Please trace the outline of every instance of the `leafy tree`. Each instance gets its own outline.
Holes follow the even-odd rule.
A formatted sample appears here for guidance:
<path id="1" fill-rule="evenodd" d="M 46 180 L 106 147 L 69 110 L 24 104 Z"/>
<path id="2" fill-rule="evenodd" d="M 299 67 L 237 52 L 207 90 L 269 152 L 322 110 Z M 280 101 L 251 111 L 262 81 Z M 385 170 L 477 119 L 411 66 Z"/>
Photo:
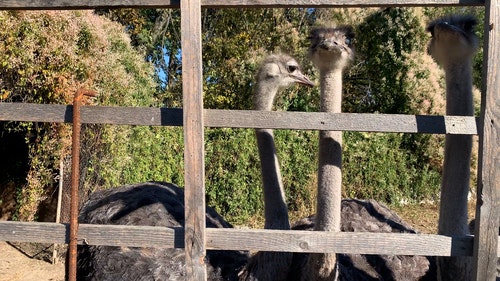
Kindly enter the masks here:
<path id="1" fill-rule="evenodd" d="M 358 51 L 358 58 L 359 62 L 356 66 L 364 69 L 360 71 L 364 81 L 363 85 L 368 85 L 365 89 L 359 89 L 353 92 L 354 97 L 349 94 L 346 98 L 349 103 L 356 106 L 352 110 L 363 112 L 398 113 L 415 113 L 410 107 L 410 101 L 412 97 L 410 81 L 408 75 L 413 66 L 410 57 L 416 52 L 423 52 L 425 33 L 421 27 L 421 23 L 412 9 L 388 8 L 371 14 L 357 28 L 357 34 L 356 47 Z"/>

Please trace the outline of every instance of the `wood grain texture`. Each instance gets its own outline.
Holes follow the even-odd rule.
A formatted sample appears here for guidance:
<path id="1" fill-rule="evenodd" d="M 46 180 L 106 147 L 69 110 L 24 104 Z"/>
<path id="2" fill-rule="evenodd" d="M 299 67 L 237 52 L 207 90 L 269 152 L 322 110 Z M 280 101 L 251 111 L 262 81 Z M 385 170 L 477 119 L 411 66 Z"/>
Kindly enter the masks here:
<path id="1" fill-rule="evenodd" d="M 465 116 L 437 116 L 382 114 L 333 113 L 313 112 L 283 112 L 204 109 L 204 127 L 258 128 L 351 131 L 378 132 L 424 133 L 439 134 L 468 134 L 473 135 L 477 134 L 477 128 L 478 118 Z M 117 107 L 86 106 L 82 108 L 81 117 L 82 123 L 126 125 L 166 126 L 183 126 L 183 110 L 176 108 Z M 72 106 L 60 105 L 48 105 L 17 103 L 0 103 L 0 121 L 6 121 L 61 122 L 72 123 Z"/>
<path id="2" fill-rule="evenodd" d="M 210 251 L 218 249 L 260 251 L 330 252 L 369 254 L 420 255 L 443 256 L 453 256 L 472 255 L 473 242 L 472 237 L 455 237 L 427 234 L 364 233 L 343 232 L 339 233 L 312 231 L 298 231 L 243 229 L 233 229 L 207 228 L 206 233 L 206 246 Z M 102 225 L 80 224 L 78 235 L 78 244 L 138 247 L 184 248 L 184 232 L 182 228 L 173 228 L 146 226 Z M 69 226 L 65 224 L 50 223 L 1 221 L 0 226 L 0 241 L 54 243 L 64 244 L 69 241 Z M 500 258 L 500 246 L 495 251 Z"/>
<path id="3" fill-rule="evenodd" d="M 407 6 L 477 6 L 484 5 L 484 1 L 480 0 L 389 0 L 385 1 L 373 0 L 356 0 L 352 1 L 346 0 L 339 0 L 335 1 L 327 0 L 232 0 L 202 0 L 201 5 L 207 7 L 236 7 L 240 8 L 263 7 L 367 7 L 372 6 L 377 7 L 398 6 L 402 7 Z M 178 8 L 181 0 L 110 0 L 106 1 L 96 0 L 80 0 L 76 1 L 66 0 L 0 0 L 0 9 L 84 9 L 107 8 L 123 8 L 127 7 L 136 8 Z"/>
<path id="4" fill-rule="evenodd" d="M 183 113 L 184 139 L 185 211 L 185 241 L 187 280 L 207 280 L 206 267 L 204 263 L 206 253 L 205 242 L 205 180 L 203 106 L 203 91 L 201 29 L 201 5 L 200 0 L 181 0 L 181 33 L 182 67 Z"/>
<path id="5" fill-rule="evenodd" d="M 484 29 L 485 40 L 484 47 L 483 86 L 481 116 L 481 125 L 479 129 L 480 142 L 479 149 L 477 198 L 475 232 L 476 237 L 474 241 L 473 278 L 477 280 L 495 280 L 497 272 L 497 259 L 498 239 L 500 200 L 500 103 L 500 73 L 499 69 L 500 59 L 500 0 L 488 0 L 486 4 L 486 11 Z"/>

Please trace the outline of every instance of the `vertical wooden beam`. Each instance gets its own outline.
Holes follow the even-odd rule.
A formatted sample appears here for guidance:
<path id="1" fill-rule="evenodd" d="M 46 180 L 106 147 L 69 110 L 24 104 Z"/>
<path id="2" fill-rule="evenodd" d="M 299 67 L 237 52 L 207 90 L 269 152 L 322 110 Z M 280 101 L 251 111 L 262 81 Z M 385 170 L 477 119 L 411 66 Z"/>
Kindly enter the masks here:
<path id="1" fill-rule="evenodd" d="M 498 66 L 500 62 L 500 0 L 488 0 L 485 4 L 486 10 L 484 36 L 483 86 L 481 112 L 481 125 L 479 129 L 480 142 L 479 147 L 479 159 L 476 216 L 473 258 L 474 262 L 473 276 L 474 280 L 496 280 L 497 253 L 500 201 L 500 149 L 499 145 L 500 141 L 500 72 Z"/>
<path id="2" fill-rule="evenodd" d="M 204 137 L 203 118 L 202 73 L 201 28 L 201 5 L 200 0 L 181 0 L 181 31 L 183 106 L 184 139 L 185 149 L 184 155 L 185 163 L 185 242 L 187 276 L 187 280 L 206 280 L 206 268 L 204 261 L 206 252 L 205 243 L 205 196 L 204 173 Z"/>

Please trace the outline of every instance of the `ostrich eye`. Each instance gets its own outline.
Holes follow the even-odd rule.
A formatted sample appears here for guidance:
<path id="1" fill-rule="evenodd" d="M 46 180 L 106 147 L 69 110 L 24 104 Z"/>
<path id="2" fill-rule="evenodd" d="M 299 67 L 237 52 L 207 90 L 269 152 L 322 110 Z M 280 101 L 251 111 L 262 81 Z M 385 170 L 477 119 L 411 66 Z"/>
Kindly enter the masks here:
<path id="1" fill-rule="evenodd" d="M 352 41 L 351 38 L 345 38 L 345 43 L 346 45 L 350 45 Z"/>
<path id="2" fill-rule="evenodd" d="M 298 66 L 294 65 L 289 65 L 287 66 L 287 70 L 290 74 L 291 73 L 295 72 L 298 68 Z"/>
<path id="3" fill-rule="evenodd" d="M 427 29 L 428 32 L 430 32 L 432 37 L 434 37 L 434 26 L 429 26 Z"/>

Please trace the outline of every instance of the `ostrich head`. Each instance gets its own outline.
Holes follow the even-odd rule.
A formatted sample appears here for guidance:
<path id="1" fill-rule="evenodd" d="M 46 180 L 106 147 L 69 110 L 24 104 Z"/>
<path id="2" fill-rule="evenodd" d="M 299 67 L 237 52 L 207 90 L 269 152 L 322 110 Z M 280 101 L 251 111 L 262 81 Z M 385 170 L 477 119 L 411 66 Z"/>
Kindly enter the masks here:
<path id="1" fill-rule="evenodd" d="M 309 53 L 312 61 L 320 70 L 325 69 L 341 69 L 347 65 L 353 59 L 354 55 L 353 45 L 354 35 L 352 27 L 348 26 L 342 26 L 338 27 L 332 28 L 321 27 L 311 30 L 309 38 L 311 42 Z"/>
<path id="2" fill-rule="evenodd" d="M 458 16 L 454 15 L 438 19 L 429 24 L 426 30 L 431 33 L 432 38 L 431 39 L 427 49 L 428 54 L 432 56 L 434 60 L 445 68 L 455 62 L 462 61 L 466 58 L 471 58 L 477 49 L 478 45 L 478 40 L 474 32 L 474 27 L 477 23 L 476 19 L 471 16 Z"/>
<path id="3" fill-rule="evenodd" d="M 296 83 L 312 87 L 314 84 L 308 77 L 303 74 L 296 60 L 287 55 L 280 54 L 278 55 L 270 55 L 266 57 L 256 75 L 256 93 L 254 96 L 254 108 L 261 110 L 271 110 L 274 98 L 278 91 L 287 88 Z"/>

